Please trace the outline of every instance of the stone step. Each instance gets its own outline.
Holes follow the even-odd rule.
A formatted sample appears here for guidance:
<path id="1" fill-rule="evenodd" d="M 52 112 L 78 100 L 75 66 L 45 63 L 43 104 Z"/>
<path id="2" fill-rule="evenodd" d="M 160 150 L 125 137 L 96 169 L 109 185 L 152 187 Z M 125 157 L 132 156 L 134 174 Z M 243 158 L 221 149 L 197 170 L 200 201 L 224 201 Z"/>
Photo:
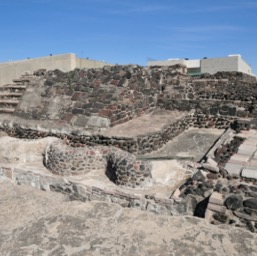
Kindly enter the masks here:
<path id="1" fill-rule="evenodd" d="M 0 104 L 16 105 L 19 103 L 19 100 L 15 100 L 5 99 L 0 99 Z"/>
<path id="2" fill-rule="evenodd" d="M 26 89 L 26 85 L 21 85 L 11 84 L 7 84 L 9 85 L 0 86 L 0 89 Z"/>
<path id="3" fill-rule="evenodd" d="M 15 108 L 0 108 L 0 113 L 14 113 L 15 112 Z"/>
<path id="4" fill-rule="evenodd" d="M 15 92 L 0 92 L 0 97 L 20 97 L 24 94 L 23 93 Z"/>
<path id="5" fill-rule="evenodd" d="M 13 79 L 12 81 L 15 83 L 25 83 L 30 82 L 30 79 L 26 78 L 22 78 L 18 79 Z"/>
<path id="6" fill-rule="evenodd" d="M 6 85 L 4 86 L 0 86 L 0 92 L 8 93 L 11 92 L 23 93 L 26 89 L 26 86 L 22 85 Z"/>

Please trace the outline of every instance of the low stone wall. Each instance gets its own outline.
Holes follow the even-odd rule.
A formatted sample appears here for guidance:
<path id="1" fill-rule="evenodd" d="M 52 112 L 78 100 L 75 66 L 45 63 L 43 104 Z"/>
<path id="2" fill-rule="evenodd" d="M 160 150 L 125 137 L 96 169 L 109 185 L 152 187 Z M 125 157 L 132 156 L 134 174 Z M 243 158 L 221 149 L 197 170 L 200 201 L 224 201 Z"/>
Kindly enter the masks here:
<path id="1" fill-rule="evenodd" d="M 107 172 L 107 176 L 118 185 L 123 185 L 131 187 L 136 187 L 140 186 L 144 187 L 150 185 L 152 181 L 152 177 L 151 173 L 152 171 L 152 167 L 151 162 L 147 161 L 136 160 L 135 156 L 125 151 L 117 150 L 112 152 L 108 158 Z"/>
<path id="2" fill-rule="evenodd" d="M 177 198 L 182 198 L 193 197 L 197 202 L 194 209 L 194 215 L 200 217 L 205 218 L 213 224 L 227 224 L 248 229 L 252 232 L 257 232 L 257 220 L 256 216 L 257 210 L 257 180 L 246 181 L 242 179 L 237 175 L 228 174 L 224 168 L 218 167 L 216 162 L 209 158 L 206 163 L 200 164 L 198 168 L 199 170 L 178 189 L 174 194 Z"/>
<path id="3" fill-rule="evenodd" d="M 82 131 L 67 130 L 47 128 L 41 129 L 35 125 L 30 127 L 21 126 L 17 123 L 15 124 L 11 121 L 5 121 L 0 124 L 0 128 L 10 136 L 19 138 L 34 139 L 51 136 L 54 136 L 66 140 L 69 145 L 77 147 L 102 145 L 103 146 L 113 146 L 135 154 L 145 154 L 157 150 L 163 146 L 169 141 L 190 127 L 203 128 L 212 128 L 225 129 L 234 123 L 234 121 L 238 118 L 229 116 L 220 116 L 208 115 L 200 113 L 194 113 L 188 115 L 181 119 L 164 127 L 160 131 L 144 135 L 137 136 L 132 138 L 130 137 L 115 137 L 117 136 L 108 137 L 98 134 L 91 135 Z"/>
<path id="4" fill-rule="evenodd" d="M 177 201 L 172 198 L 165 198 L 161 196 L 144 193 L 137 193 L 133 191 L 126 191 L 121 188 L 113 188 L 115 189 L 84 185 L 70 181 L 67 177 L 63 178 L 59 176 L 54 176 L 42 175 L 35 172 L 30 172 L 16 168 L 8 168 L 0 167 L 0 179 L 7 179 L 19 185 L 29 185 L 37 189 L 40 189 L 48 192 L 49 190 L 65 194 L 72 200 L 89 201 L 101 201 L 120 204 L 123 207 L 135 208 L 139 210 L 151 212 L 156 214 L 171 215 L 177 216 L 182 215 L 193 215 L 195 204 L 197 203 L 194 197 L 188 197 L 184 199 L 180 198 Z"/>
<path id="5" fill-rule="evenodd" d="M 106 147 L 90 147 L 76 148 L 72 148 L 61 141 L 56 142 L 52 143 L 46 148 L 44 158 L 44 163 L 47 168 L 51 170 L 54 174 L 63 175 L 78 175 L 85 174 L 93 170 L 98 170 L 96 169 L 105 170 L 107 165 L 105 152 L 109 152 L 109 149 Z"/>
<path id="6" fill-rule="evenodd" d="M 127 152 L 114 147 L 95 146 L 93 147 L 72 148 L 61 141 L 57 141 L 48 145 L 45 151 L 44 158 L 44 165 L 55 174 L 62 175 L 80 175 L 88 173 L 94 170 L 101 170 L 106 173 L 110 180 L 119 185 L 130 187 L 143 187 L 150 184 L 152 176 L 151 177 L 152 166 L 149 161 L 137 161 L 135 156 Z"/>

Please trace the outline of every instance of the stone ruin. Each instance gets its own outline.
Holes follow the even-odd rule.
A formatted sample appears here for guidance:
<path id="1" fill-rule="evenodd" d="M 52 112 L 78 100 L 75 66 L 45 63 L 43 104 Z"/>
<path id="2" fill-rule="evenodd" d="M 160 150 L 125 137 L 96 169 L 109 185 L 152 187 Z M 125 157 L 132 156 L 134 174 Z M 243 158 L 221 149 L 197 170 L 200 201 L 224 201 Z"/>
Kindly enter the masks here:
<path id="1" fill-rule="evenodd" d="M 60 175 L 80 175 L 85 174 L 93 170 L 99 169 L 104 170 L 109 178 L 118 185 L 122 185 L 132 187 L 141 186 L 150 182 L 151 180 L 151 172 L 152 168 L 150 161 L 141 161 L 136 159 L 135 155 L 129 153 L 114 147 L 100 146 L 96 146 L 76 148 L 72 148 L 70 147 L 62 141 L 57 141 L 50 144 L 46 149 L 44 156 L 44 165 L 55 174 Z"/>
<path id="2" fill-rule="evenodd" d="M 71 199 L 84 201 L 91 200 L 99 200 L 117 203 L 125 207 L 132 207 L 160 214 L 173 215 L 193 215 L 205 218 L 214 224 L 224 223 L 244 228 L 257 233 L 257 164 L 256 160 L 257 144 L 256 123 L 257 111 L 257 85 L 256 78 L 242 73 L 232 72 L 220 72 L 213 75 L 205 74 L 187 77 L 182 66 L 168 67 L 152 67 L 146 68 L 134 65 L 105 67 L 100 69 L 78 69 L 65 73 L 58 70 L 51 71 L 39 70 L 32 76 L 24 76 L 19 80 L 15 80 L 13 85 L 2 86 L 2 95 L 0 129 L 18 141 L 42 139 L 48 137 L 59 138 L 45 145 L 43 156 L 44 167 L 37 167 L 35 172 L 29 171 L 22 165 L 18 167 L 3 165 L 0 172 L 2 177 L 7 178 L 18 184 L 30 184 L 39 189 L 56 191 L 69 195 Z M 221 133 L 199 159 L 192 159 L 189 152 L 183 156 L 161 155 L 157 153 L 170 142 L 191 129 L 220 129 Z M 184 174 L 179 181 L 171 186 L 166 176 L 158 183 L 160 170 L 156 171 L 156 159 L 163 162 L 175 161 L 177 166 L 183 170 Z M 171 165 L 168 173 L 173 173 L 175 166 Z"/>

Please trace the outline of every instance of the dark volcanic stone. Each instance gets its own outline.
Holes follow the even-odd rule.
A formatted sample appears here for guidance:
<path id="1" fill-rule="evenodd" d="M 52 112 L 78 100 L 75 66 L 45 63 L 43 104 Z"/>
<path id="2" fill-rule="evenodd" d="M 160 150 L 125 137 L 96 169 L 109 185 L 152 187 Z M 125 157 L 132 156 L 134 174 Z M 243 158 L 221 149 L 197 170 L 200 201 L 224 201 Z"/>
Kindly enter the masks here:
<path id="1" fill-rule="evenodd" d="M 249 187 L 248 186 L 244 184 L 240 184 L 238 187 L 238 189 L 239 189 L 244 192 L 249 191 Z"/>
<path id="2" fill-rule="evenodd" d="M 216 213 L 213 214 L 213 218 L 218 221 L 222 223 L 226 223 L 228 219 L 228 216 L 225 214 L 216 212 Z"/>
<path id="3" fill-rule="evenodd" d="M 243 200 L 241 196 L 237 195 L 233 195 L 229 197 L 225 200 L 225 202 L 224 203 L 228 210 L 229 209 L 231 210 L 234 211 L 240 208 L 241 206 L 242 208 L 242 202 Z"/>
<path id="4" fill-rule="evenodd" d="M 207 182 L 203 182 L 202 184 L 205 188 L 210 189 L 214 188 L 214 186 L 212 182 L 210 181 L 205 181 Z"/>
<path id="5" fill-rule="evenodd" d="M 204 181 L 205 179 L 205 178 L 201 171 L 199 169 L 192 177 L 193 180 L 198 181 Z"/>
<path id="6" fill-rule="evenodd" d="M 212 173 L 208 173 L 207 176 L 208 179 L 218 179 L 218 174 Z"/>
<path id="7" fill-rule="evenodd" d="M 218 192 L 220 191 L 223 186 L 221 183 L 217 183 L 215 186 L 215 189 L 214 190 Z"/>
<path id="8" fill-rule="evenodd" d="M 84 109 L 76 108 L 75 107 L 72 111 L 73 114 L 83 114 L 84 113 Z"/>
<path id="9" fill-rule="evenodd" d="M 249 186 L 250 190 L 254 192 L 257 192 L 257 186 Z"/>
<path id="10" fill-rule="evenodd" d="M 247 207 L 251 209 L 257 210 L 257 198 L 249 198 L 251 199 L 246 199 L 243 203 L 244 207 Z"/>
<path id="11" fill-rule="evenodd" d="M 55 83 L 51 80 L 46 80 L 44 83 L 44 85 L 49 86 L 51 86 Z"/>
<path id="12" fill-rule="evenodd" d="M 189 187 L 188 187 L 184 190 L 183 194 L 186 196 L 190 194 L 194 194 L 193 195 L 195 194 L 194 188 L 191 186 Z"/>

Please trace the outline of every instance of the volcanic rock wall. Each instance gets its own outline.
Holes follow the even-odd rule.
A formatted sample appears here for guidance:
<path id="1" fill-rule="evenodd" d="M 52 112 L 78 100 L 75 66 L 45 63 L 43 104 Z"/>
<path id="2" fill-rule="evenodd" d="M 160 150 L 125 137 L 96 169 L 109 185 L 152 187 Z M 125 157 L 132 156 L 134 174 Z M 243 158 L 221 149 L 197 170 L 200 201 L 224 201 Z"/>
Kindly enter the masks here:
<path id="1" fill-rule="evenodd" d="M 159 94 L 164 90 L 166 82 L 177 83 L 177 78 L 180 76 L 182 71 L 180 66 L 168 67 L 163 68 L 155 67 L 148 69 L 138 66 L 107 66 L 101 69 L 85 69 L 81 70 L 77 69 L 73 71 L 65 73 L 58 70 L 48 72 L 40 70 L 34 74 L 39 78 L 29 85 L 21 103 L 17 109 L 15 115 L 26 119 L 47 120 L 60 120 L 71 123 L 76 126 L 87 128 L 97 127 L 104 128 L 122 123 L 141 115 L 148 113 L 156 109 Z"/>
<path id="2" fill-rule="evenodd" d="M 89 129 L 104 128 L 122 123 L 144 114 L 151 112 L 157 108 L 185 111 L 196 109 L 199 113 L 207 115 L 243 117 L 257 117 L 256 101 L 257 97 L 257 89 L 256 78 L 240 73 L 220 72 L 214 75 L 203 74 L 197 77 L 190 77 L 183 74 L 183 70 L 181 66 L 143 68 L 139 66 L 128 65 L 130 66 L 108 66 L 101 69 L 78 69 L 65 73 L 58 70 L 48 72 L 41 70 L 35 73 L 37 79 L 29 84 L 21 102 L 16 109 L 15 115 L 26 119 L 45 120 L 60 120 L 76 126 Z"/>
<path id="3" fill-rule="evenodd" d="M 241 73 L 233 72 L 219 72 L 218 74 L 212 75 L 205 74 L 197 77 L 188 78 L 185 82 L 181 81 L 176 85 L 167 83 L 165 89 L 161 95 L 159 96 L 158 105 L 166 109 L 176 109 L 184 111 L 186 110 L 197 109 L 198 112 L 208 115 L 239 116 L 237 117 L 248 117 L 255 118 L 257 112 L 256 108 L 257 88 L 256 78 Z"/>
<path id="4" fill-rule="evenodd" d="M 151 177 L 152 166 L 149 161 L 144 161 L 136 160 L 136 156 L 120 149 L 113 147 L 100 146 L 88 147 L 72 148 L 61 141 L 56 141 L 48 145 L 46 149 L 44 157 L 44 163 L 48 169 L 55 174 L 60 175 L 82 175 L 95 170 L 101 170 L 106 173 L 110 180 L 119 185 L 134 187 L 145 186 L 151 183 Z"/>

